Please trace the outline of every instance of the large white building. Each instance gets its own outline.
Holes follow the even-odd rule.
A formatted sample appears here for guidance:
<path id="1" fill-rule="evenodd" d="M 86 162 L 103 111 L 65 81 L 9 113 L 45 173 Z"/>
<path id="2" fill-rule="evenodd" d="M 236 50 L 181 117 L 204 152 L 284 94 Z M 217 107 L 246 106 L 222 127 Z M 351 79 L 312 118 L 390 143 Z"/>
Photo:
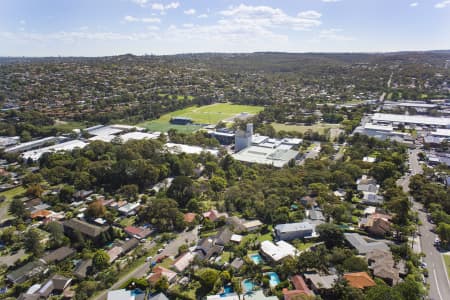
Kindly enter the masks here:
<path id="1" fill-rule="evenodd" d="M 88 145 L 88 144 L 80 140 L 73 140 L 66 142 L 34 150 L 32 150 L 22 153 L 22 158 L 26 160 L 30 159 L 34 161 L 36 161 L 45 153 L 61 151 L 71 151 L 75 149 L 75 148 L 79 148 L 81 149 Z"/>
<path id="2" fill-rule="evenodd" d="M 416 125 L 437 127 L 450 128 L 450 118 L 446 117 L 437 117 L 418 115 L 410 115 L 394 114 L 376 113 L 370 117 L 372 121 L 379 123 L 400 124 L 407 124 Z"/>

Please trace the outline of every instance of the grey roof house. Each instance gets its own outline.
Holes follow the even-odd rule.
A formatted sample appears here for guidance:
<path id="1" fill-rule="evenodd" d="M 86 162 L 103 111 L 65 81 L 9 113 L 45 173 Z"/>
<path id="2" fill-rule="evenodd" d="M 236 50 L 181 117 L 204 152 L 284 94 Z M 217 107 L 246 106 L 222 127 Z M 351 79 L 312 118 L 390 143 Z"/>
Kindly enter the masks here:
<path id="1" fill-rule="evenodd" d="M 300 222 L 302 223 L 297 223 L 279 224 L 275 226 L 275 232 L 278 239 L 283 240 L 289 241 L 291 240 L 305 238 L 310 237 L 314 235 L 314 226 L 308 222 Z"/>

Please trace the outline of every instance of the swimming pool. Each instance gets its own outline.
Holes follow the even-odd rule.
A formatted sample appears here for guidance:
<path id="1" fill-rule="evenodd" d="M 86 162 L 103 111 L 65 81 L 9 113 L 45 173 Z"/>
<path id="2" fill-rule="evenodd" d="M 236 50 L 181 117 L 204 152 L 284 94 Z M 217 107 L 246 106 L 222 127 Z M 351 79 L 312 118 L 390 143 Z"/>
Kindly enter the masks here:
<path id="1" fill-rule="evenodd" d="M 278 274 L 274 272 L 269 272 L 265 274 L 268 276 L 269 276 L 270 282 L 270 287 L 274 287 L 278 285 L 280 282 L 280 280 Z"/>
<path id="2" fill-rule="evenodd" d="M 247 279 L 242 282 L 244 293 L 247 293 L 253 291 L 254 287 L 254 283 L 249 279 Z"/>
<path id="3" fill-rule="evenodd" d="M 258 254 L 254 254 L 250 255 L 251 260 L 256 264 L 261 264 L 263 262 L 262 257 Z"/>
<path id="4" fill-rule="evenodd" d="M 224 286 L 223 290 L 224 290 L 221 294 L 220 292 L 220 297 L 226 297 L 232 294 L 233 294 L 234 291 L 232 286 L 230 285 L 226 285 L 228 286 Z"/>

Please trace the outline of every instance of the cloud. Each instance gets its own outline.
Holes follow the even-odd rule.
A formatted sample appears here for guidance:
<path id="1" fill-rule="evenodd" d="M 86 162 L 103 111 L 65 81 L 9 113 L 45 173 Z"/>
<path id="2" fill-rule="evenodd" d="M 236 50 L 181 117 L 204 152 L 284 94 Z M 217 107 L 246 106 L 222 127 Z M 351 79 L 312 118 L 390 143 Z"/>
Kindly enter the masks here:
<path id="1" fill-rule="evenodd" d="M 192 15 L 196 14 L 196 10 L 192 8 L 187 10 L 186 11 L 185 9 L 184 14 L 188 15 Z"/>
<path id="2" fill-rule="evenodd" d="M 356 40 L 352 37 L 343 35 L 343 34 L 340 33 L 344 30 L 340 29 L 324 29 L 326 30 L 321 30 L 319 34 L 319 39 L 333 41 L 349 41 Z"/>
<path id="3" fill-rule="evenodd" d="M 248 6 L 243 3 L 236 7 L 231 7 L 227 10 L 221 11 L 220 14 L 224 16 L 229 20 L 236 24 L 255 26 L 266 29 L 280 27 L 296 30 L 308 30 L 321 24 L 320 18 L 321 14 L 315 11 L 300 12 L 298 16 L 291 16 L 287 14 L 282 10 L 278 8 L 274 8 L 267 6 Z"/>
<path id="4" fill-rule="evenodd" d="M 202 14 L 198 15 L 198 18 L 208 18 L 208 15 L 206 14 Z"/>
<path id="5" fill-rule="evenodd" d="M 19 24 L 24 25 L 26 25 L 26 21 L 22 19 L 22 20 L 19 21 Z"/>
<path id="6" fill-rule="evenodd" d="M 412 2 L 414 3 L 410 3 L 410 7 L 416 7 L 420 4 L 417 2 Z"/>
<path id="7" fill-rule="evenodd" d="M 322 2 L 329 3 L 338 2 L 341 0 L 321 0 Z"/>
<path id="8" fill-rule="evenodd" d="M 169 9 L 175 9 L 179 7 L 180 5 L 180 3 L 178 2 L 172 2 L 166 5 L 165 5 L 161 3 L 152 3 L 151 8 L 154 10 L 158 10 L 162 12 Z"/>
<path id="9" fill-rule="evenodd" d="M 436 3 L 434 7 L 437 8 L 444 8 L 448 6 L 450 6 L 450 0 L 446 0 L 442 1 L 438 3 Z"/>
<path id="10" fill-rule="evenodd" d="M 133 0 L 131 1 L 143 7 L 145 7 L 145 6 L 148 2 L 148 0 Z"/>
<path id="11" fill-rule="evenodd" d="M 301 18 L 317 19 L 321 17 L 322 15 L 322 14 L 316 11 L 312 10 L 308 10 L 308 11 L 299 12 L 297 16 Z"/>
<path id="12" fill-rule="evenodd" d="M 139 18 L 132 16 L 129 15 L 125 16 L 123 20 L 126 22 L 132 23 L 133 22 L 151 23 L 159 23 L 162 21 L 158 18 Z"/>

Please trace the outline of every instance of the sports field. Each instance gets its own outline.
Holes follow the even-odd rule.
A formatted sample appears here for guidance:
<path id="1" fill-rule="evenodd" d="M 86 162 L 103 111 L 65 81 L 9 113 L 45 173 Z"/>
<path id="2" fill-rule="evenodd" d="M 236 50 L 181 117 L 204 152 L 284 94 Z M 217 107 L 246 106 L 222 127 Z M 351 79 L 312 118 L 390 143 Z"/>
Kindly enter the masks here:
<path id="1" fill-rule="evenodd" d="M 229 103 L 217 103 L 212 105 L 202 106 L 195 106 L 176 111 L 166 114 L 156 120 L 146 121 L 136 125 L 142 127 L 144 127 L 151 131 L 167 131 L 172 128 L 176 129 L 182 132 L 192 132 L 202 127 L 198 125 L 176 125 L 170 124 L 170 119 L 173 117 L 187 117 L 192 119 L 197 124 L 216 124 L 221 121 L 229 119 L 241 113 L 256 114 L 265 109 L 261 106 L 238 105 Z"/>
<path id="2" fill-rule="evenodd" d="M 309 130 L 313 131 L 314 132 L 319 132 L 317 133 L 322 134 L 324 133 L 326 129 L 338 128 L 341 126 L 338 124 L 317 124 L 309 126 L 303 125 L 288 125 L 277 123 L 272 123 L 271 125 L 273 126 L 276 131 L 292 131 L 297 132 L 304 133 Z"/>

